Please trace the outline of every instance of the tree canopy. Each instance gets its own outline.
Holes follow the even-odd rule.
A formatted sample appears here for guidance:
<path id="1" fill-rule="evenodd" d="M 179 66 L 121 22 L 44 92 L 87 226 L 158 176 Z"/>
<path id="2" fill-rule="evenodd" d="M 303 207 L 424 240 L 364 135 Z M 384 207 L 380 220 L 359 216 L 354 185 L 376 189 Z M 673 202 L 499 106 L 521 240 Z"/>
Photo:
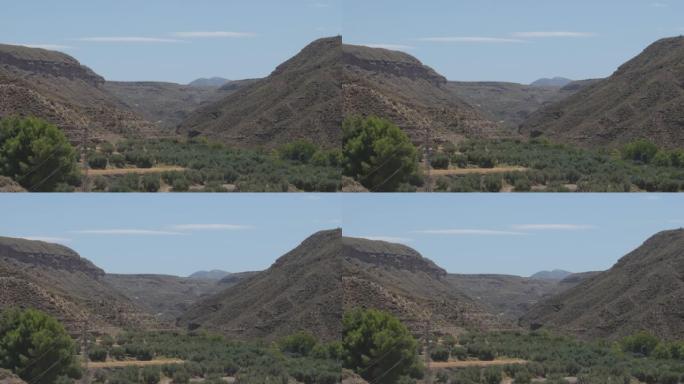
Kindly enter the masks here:
<path id="1" fill-rule="evenodd" d="M 22 118 L 11 117 L 0 120 L 0 174 L 10 177 L 30 191 L 52 191 L 61 183 L 75 183 L 78 177 L 78 171 L 77 164 L 78 154 L 70 144 L 61 130 L 43 120 L 36 118 Z"/>
<path id="2" fill-rule="evenodd" d="M 39 311 L 31 309 L 23 310 L 10 309 L 0 313 L 0 367 L 11 370 L 24 380 L 33 384 L 51 384 L 60 376 L 68 376 L 74 378 L 80 378 L 80 368 L 75 357 L 75 344 L 62 325 L 55 319 Z"/>
<path id="3" fill-rule="evenodd" d="M 366 380 L 375 383 L 395 383 L 403 376 L 420 376 L 423 371 L 417 353 L 418 344 L 407 328 L 396 318 L 388 313 L 373 309 L 367 310 L 358 309 L 346 313 L 343 320 L 343 339 L 344 367 L 355 371 Z"/>
<path id="4" fill-rule="evenodd" d="M 408 137 L 401 129 L 389 121 L 376 117 L 363 118 L 353 117 L 345 120 L 343 124 L 343 145 L 344 171 L 345 175 L 353 177 L 368 189 L 381 192 L 396 191 L 401 184 L 409 181 L 411 176 L 417 172 L 417 150 Z"/>

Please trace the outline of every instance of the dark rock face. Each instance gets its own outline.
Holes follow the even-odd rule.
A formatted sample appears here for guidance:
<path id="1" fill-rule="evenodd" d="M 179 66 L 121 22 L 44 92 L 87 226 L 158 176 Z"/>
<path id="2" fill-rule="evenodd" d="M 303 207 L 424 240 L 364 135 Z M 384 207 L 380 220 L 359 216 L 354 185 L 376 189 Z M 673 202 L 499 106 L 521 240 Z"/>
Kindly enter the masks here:
<path id="1" fill-rule="evenodd" d="M 583 88 L 576 94 L 564 100 L 541 109 L 521 125 L 520 132 L 524 135 L 535 137 L 543 136 L 555 141 L 590 147 L 615 147 L 637 139 L 647 139 L 665 148 L 681 148 L 684 144 L 684 37 L 675 37 L 661 40 L 651 45 L 642 53 L 622 66 L 609 78 L 595 82 Z"/>
<path id="2" fill-rule="evenodd" d="M 83 273 L 95 279 L 103 277 L 105 272 L 86 259 L 82 259 L 76 252 L 71 249 L 61 245 L 29 240 L 0 237 L 0 258 L 9 261 L 34 266 Z"/>
<path id="3" fill-rule="evenodd" d="M 105 83 L 104 78 L 98 75 L 88 68 L 79 64 L 76 60 L 68 56 L 63 55 L 60 60 L 48 60 L 48 55 L 44 55 L 45 58 L 13 54 L 18 52 L 11 49 L 6 49 L 10 46 L 4 46 L 0 45 L 0 62 L 3 66 L 10 67 L 24 71 L 34 73 L 39 73 L 56 77 L 63 77 L 72 80 L 80 80 L 85 82 L 94 86 L 99 86 Z M 57 52 L 53 55 L 60 55 Z"/>
<path id="4" fill-rule="evenodd" d="M 641 246 L 624 257 L 608 271 L 580 276 L 580 284 L 535 306 L 522 318 L 521 325 L 536 328 L 543 327 L 576 334 L 586 338 L 603 337 L 616 338 L 628 335 L 641 330 L 646 330 L 665 339 L 680 339 L 684 337 L 684 281 L 681 277 L 684 273 L 684 229 L 659 233 L 648 240 Z"/>

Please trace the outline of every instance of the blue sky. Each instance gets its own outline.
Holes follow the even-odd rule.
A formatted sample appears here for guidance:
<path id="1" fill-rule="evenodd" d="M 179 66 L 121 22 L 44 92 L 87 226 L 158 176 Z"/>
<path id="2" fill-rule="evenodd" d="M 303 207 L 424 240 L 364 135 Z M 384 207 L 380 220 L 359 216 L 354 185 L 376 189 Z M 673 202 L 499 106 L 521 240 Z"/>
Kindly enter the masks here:
<path id="1" fill-rule="evenodd" d="M 150 80 L 186 83 L 199 77 L 220 76 L 232 79 L 239 79 L 266 76 L 279 64 L 297 53 L 307 44 L 319 37 L 340 35 L 341 19 L 340 0 L 106 0 L 63 0 L 57 1 L 35 0 L 0 0 L 0 42 L 6 43 L 41 46 L 61 50 L 73 56 L 109 80 Z"/>
<path id="2" fill-rule="evenodd" d="M 423 1 L 392 0 L 344 0 L 343 33 L 345 42 L 400 48 L 413 55 L 451 80 L 501 80 L 528 83 L 540 77 L 564 76 L 576 79 L 603 77 L 611 74 L 625 61 L 641 52 L 649 44 L 662 37 L 684 34 L 684 1 L 678 0 L 430 0 Z"/>
<path id="3" fill-rule="evenodd" d="M 1 0 L 0 42 L 58 49 L 72 55 L 109 80 L 150 80 L 186 83 L 199 77 L 217 76 L 238 79 L 266 76 L 279 64 L 295 54 L 315 38 L 343 34 L 345 42 L 388 47 L 408 51 L 452 80 L 501 80 L 528 83 L 540 77 L 562 76 L 579 79 L 607 76 L 658 38 L 684 34 L 684 2 L 680 0 L 423 0 L 195 0 L 70 0 L 56 1 L 34 0 Z"/>
<path id="4" fill-rule="evenodd" d="M 684 226 L 684 199 L 679 195 L 606 194 L 602 195 L 537 194 L 509 195 L 468 194 L 310 194 L 173 195 L 105 194 L 43 194 L 23 195 L 5 194 L 0 200 L 0 211 L 3 215 L 0 235 L 38 239 L 66 244 L 107 271 L 114 273 L 156 273 L 186 275 L 198 270 L 218 268 L 230 271 L 262 270 L 317 230 L 343 227 L 345 235 L 406 243 L 452 273 L 496 273 L 528 275 L 543 269 L 561 268 L 576 272 L 609 268 L 620 258 L 657 232 Z"/>
<path id="5" fill-rule="evenodd" d="M 279 257 L 296 246 L 308 236 L 319 230 L 340 227 L 341 212 L 335 196 L 274 194 L 270 195 L 211 195 L 207 194 L 161 195 L 74 194 L 70 195 L 49 194 L 13 195 L 6 194 L 0 197 L 0 209 L 3 219 L 0 223 L 0 236 L 23 237 L 65 244 L 110 273 L 153 273 L 187 275 L 198 270 L 219 269 L 235 272 L 266 269 Z"/>
<path id="6" fill-rule="evenodd" d="M 522 275 L 526 276 L 541 270 L 560 268 L 575 272 L 607 269 L 621 257 L 641 244 L 650 236 L 662 230 L 684 227 L 684 199 L 679 195 L 607 194 L 572 195 L 562 194 L 455 194 L 417 195 L 374 195 L 361 198 L 347 195 L 343 197 L 343 226 L 345 235 L 404 242 L 452 273 L 497 273 Z"/>

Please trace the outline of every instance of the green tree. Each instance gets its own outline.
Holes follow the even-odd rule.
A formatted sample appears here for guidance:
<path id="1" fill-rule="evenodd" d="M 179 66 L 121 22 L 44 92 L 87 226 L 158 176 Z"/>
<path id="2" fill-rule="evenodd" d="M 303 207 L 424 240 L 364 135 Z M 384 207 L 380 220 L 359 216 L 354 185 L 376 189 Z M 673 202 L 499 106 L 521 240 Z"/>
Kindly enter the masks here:
<path id="1" fill-rule="evenodd" d="M 75 378 L 79 378 L 80 370 L 74 354 L 75 346 L 73 341 L 59 322 L 53 318 L 39 311 L 31 309 L 20 311 L 22 310 L 9 309 L 0 314 L 0 367 L 10 369 L 23 379 L 33 384 L 46 384 L 53 383 L 59 376 L 66 375 Z"/>
<path id="2" fill-rule="evenodd" d="M 650 141 L 644 139 L 640 139 L 630 143 L 624 146 L 622 152 L 623 158 L 629 160 L 636 161 L 644 163 L 648 163 L 655 157 L 658 152 L 658 147 Z"/>
<path id="3" fill-rule="evenodd" d="M 76 183 L 78 178 L 77 153 L 67 140 L 63 132 L 53 125 L 36 118 L 17 118 L 11 117 L 0 120 L 0 174 L 11 177 L 25 188 L 37 191 L 52 191 L 59 183 Z"/>
<path id="4" fill-rule="evenodd" d="M 344 174 L 354 178 L 371 191 L 395 191 L 403 183 L 410 181 L 411 176 L 417 172 L 417 150 L 408 137 L 401 129 L 387 120 L 375 117 L 364 118 L 348 118 L 343 125 L 343 150 Z"/>
<path id="5" fill-rule="evenodd" d="M 406 327 L 397 319 L 388 313 L 373 309 L 363 310 L 358 309 L 346 313 L 343 319 L 343 363 L 345 368 L 351 369 L 370 382 L 387 384 L 394 383 L 403 375 L 418 375 L 422 370 L 417 353 L 417 343 Z"/>
<path id="6" fill-rule="evenodd" d="M 281 158 L 289 160 L 298 161 L 304 163 L 308 163 L 312 158 L 317 151 L 317 147 L 312 143 L 306 140 L 296 140 L 296 141 L 283 145 L 280 150 L 280 154 Z"/>
<path id="7" fill-rule="evenodd" d="M 317 339 L 312 335 L 306 332 L 298 332 L 298 333 L 288 336 L 280 340 L 279 344 L 281 351 L 288 353 L 295 354 L 303 356 L 308 356 L 313 350 L 317 343 Z"/>

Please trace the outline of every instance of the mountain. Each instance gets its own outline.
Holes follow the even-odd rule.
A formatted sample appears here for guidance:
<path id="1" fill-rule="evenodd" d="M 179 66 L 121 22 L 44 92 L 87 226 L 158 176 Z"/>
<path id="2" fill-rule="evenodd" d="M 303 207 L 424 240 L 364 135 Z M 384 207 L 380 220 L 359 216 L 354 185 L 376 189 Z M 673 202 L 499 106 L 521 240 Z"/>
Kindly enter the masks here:
<path id="1" fill-rule="evenodd" d="M 340 338 L 341 330 L 342 308 L 341 255 L 341 230 L 319 232 L 307 239 L 294 249 L 278 259 L 269 269 L 258 273 L 206 299 L 200 301 L 187 310 L 178 323 L 191 329 L 201 328 L 221 332 L 233 338 L 244 339 L 272 339 L 305 330 L 327 340 Z"/>
<path id="2" fill-rule="evenodd" d="M 201 106 L 218 100 L 234 92 L 237 88 L 233 90 L 226 90 L 214 88 L 200 87 L 160 82 L 116 82 L 108 81 L 104 83 L 104 88 L 125 106 L 147 120 L 156 124 L 167 131 L 173 132 L 177 126 L 194 111 Z"/>
<path id="3" fill-rule="evenodd" d="M 484 116 L 498 123 L 511 132 L 517 131 L 519 125 L 525 121 L 531 114 L 548 104 L 560 101 L 577 92 L 581 87 L 581 83 L 564 87 L 551 87 L 533 86 L 513 83 L 497 82 L 458 82 L 450 81 L 447 85 L 458 97 L 481 111 Z"/>
<path id="4" fill-rule="evenodd" d="M 343 112 L 345 116 L 377 116 L 389 119 L 403 129 L 415 143 L 423 143 L 429 128 L 432 138 L 438 142 L 456 141 L 466 137 L 474 137 L 496 135 L 500 134 L 498 125 L 485 117 L 477 110 L 461 99 L 448 87 L 447 80 L 431 68 L 424 65 L 414 57 L 402 52 L 362 46 L 344 45 L 343 50 L 344 77 L 343 88 L 344 105 Z"/>
<path id="5" fill-rule="evenodd" d="M 48 50 L 0 44 L 0 117 L 12 115 L 40 117 L 60 127 L 72 142 L 81 142 L 85 126 L 89 128 L 89 133 L 93 138 L 108 139 L 124 136 L 153 136 L 158 134 L 156 127 L 128 108 L 104 88 L 105 80 L 72 57 L 62 53 Z"/>
<path id="6" fill-rule="evenodd" d="M 212 280 L 218 281 L 226 277 L 231 275 L 231 273 L 226 271 L 220 270 L 212 270 L 208 271 L 198 271 L 190 275 L 189 278 L 193 279 Z"/>
<path id="7" fill-rule="evenodd" d="M 558 142 L 598 148 L 619 146 L 636 139 L 645 138 L 665 148 L 681 148 L 684 144 L 684 37 L 675 37 L 660 40 L 650 46 L 639 55 L 623 65 L 610 77 L 594 83 L 562 101 L 543 108 L 532 115 L 519 129 L 522 134 L 533 137 L 545 137 Z"/>
<path id="8" fill-rule="evenodd" d="M 266 271 L 256 273 L 219 293 L 196 303 L 179 319 L 179 325 L 192 329 L 205 329 L 221 332 L 233 338 L 252 339 L 256 338 L 273 339 L 301 330 L 305 330 L 327 340 L 340 338 L 343 311 L 355 308 L 377 308 L 396 314 L 415 334 L 422 333 L 428 318 L 436 330 L 443 332 L 454 332 L 465 327 L 485 327 L 497 324 L 497 320 L 464 294 L 458 292 L 448 283 L 446 272 L 414 250 L 402 245 L 343 237 L 340 229 L 316 233 L 279 259 Z"/>
<path id="9" fill-rule="evenodd" d="M 556 269 L 551 271 L 541 271 L 534 274 L 529 279 L 541 280 L 545 280 L 560 281 L 568 277 L 574 273 L 563 270 Z"/>
<path id="10" fill-rule="evenodd" d="M 305 139 L 325 147 L 339 147 L 341 142 L 341 61 L 342 49 L 341 36 L 317 40 L 310 44 L 294 57 L 280 65 L 266 78 L 255 81 L 239 89 L 232 94 L 218 101 L 199 108 L 180 124 L 177 132 L 192 137 L 200 135 L 219 140 L 232 145 L 247 147 L 274 147 L 299 139 Z"/>
<path id="11" fill-rule="evenodd" d="M 105 272 L 87 260 L 82 258 L 73 250 L 61 245 L 29 240 L 0 237 L 0 309 L 9 307 L 36 308 L 48 313 L 60 320 L 70 332 L 79 332 L 83 321 L 87 319 L 91 330 L 101 330 L 121 327 L 154 325 L 153 320 L 136 305 L 110 285 L 105 278 Z"/>
<path id="12" fill-rule="evenodd" d="M 497 315 L 504 321 L 515 322 L 522 316 L 535 304 L 555 292 L 558 286 L 558 282 L 547 280 L 536 280 L 519 276 L 501 275 L 471 275 L 449 274 L 446 279 L 455 289 L 467 295 L 481 304 L 490 312 Z"/>
<path id="13" fill-rule="evenodd" d="M 193 304 L 200 299 L 220 291 L 225 286 L 218 284 L 217 280 L 188 278 L 163 275 L 130 275 L 108 274 L 103 278 L 108 284 L 121 293 L 145 311 L 155 315 L 158 320 L 173 324 L 178 317 Z"/>
<path id="14" fill-rule="evenodd" d="M 428 259 L 423 257 L 415 250 L 404 245 L 356 238 L 342 238 L 343 251 L 342 278 L 344 290 L 344 310 L 356 308 L 376 308 L 393 313 L 415 334 L 423 334 L 428 320 L 435 332 L 455 334 L 465 328 L 477 328 L 500 327 L 498 319 L 489 313 L 478 303 L 451 285 L 447 272 Z"/>
<path id="15" fill-rule="evenodd" d="M 684 254 L 684 229 L 662 232 L 648 239 L 644 244 L 621 259 L 609 270 L 584 279 L 579 285 L 534 306 L 521 320 L 521 324 L 534 329 L 547 328 L 576 334 L 586 338 L 606 337 L 615 338 L 631 334 L 641 330 L 646 330 L 664 339 L 678 340 L 684 338 Z"/>
<path id="16" fill-rule="evenodd" d="M 231 82 L 231 80 L 220 77 L 212 77 L 210 78 L 200 78 L 193 81 L 188 84 L 189 86 L 194 87 L 219 88 Z"/>
<path id="17" fill-rule="evenodd" d="M 552 78 L 542 78 L 535 81 L 530 84 L 531 86 L 536 87 L 563 87 L 573 82 L 573 80 L 567 78 L 561 77 L 554 77 Z"/>

